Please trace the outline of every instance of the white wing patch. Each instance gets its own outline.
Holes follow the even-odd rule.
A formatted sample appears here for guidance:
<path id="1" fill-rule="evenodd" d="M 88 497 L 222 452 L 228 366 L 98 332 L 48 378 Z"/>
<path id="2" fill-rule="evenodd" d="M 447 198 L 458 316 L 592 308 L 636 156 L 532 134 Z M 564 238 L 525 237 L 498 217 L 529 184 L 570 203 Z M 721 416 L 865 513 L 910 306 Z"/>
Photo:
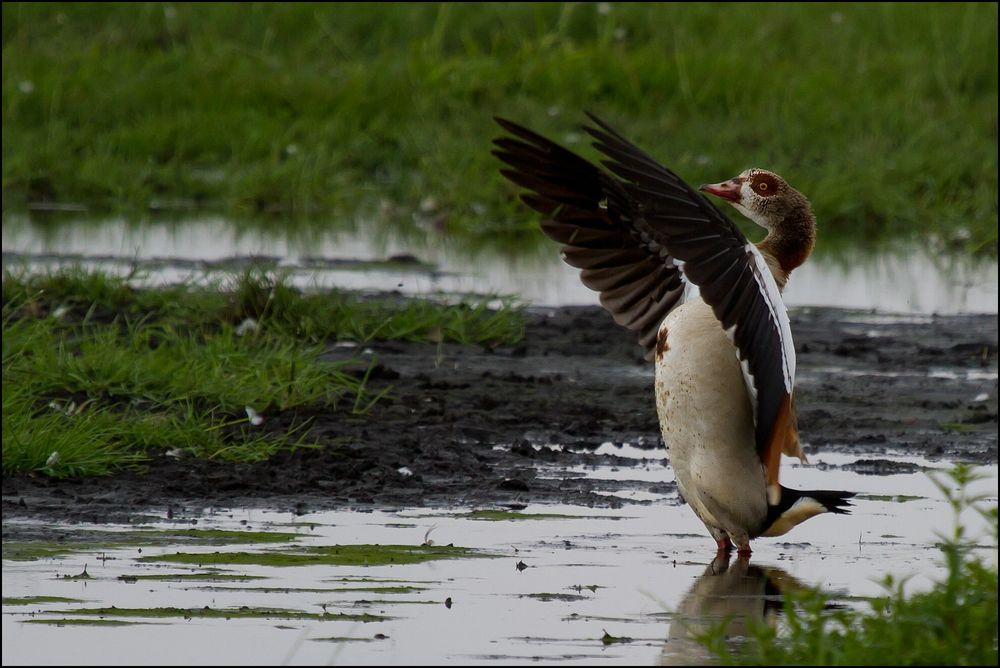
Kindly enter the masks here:
<path id="1" fill-rule="evenodd" d="M 765 260 L 755 245 L 747 243 L 746 248 L 754 260 L 749 266 L 772 319 L 777 326 L 782 347 L 781 351 L 783 376 L 786 390 L 791 395 L 794 382 L 796 359 L 786 307 L 781 297 L 779 289 Z M 752 405 L 755 426 L 757 422 L 758 395 L 754 377 L 749 368 L 749 359 L 739 359 L 745 385 Z M 736 324 L 724 331 L 731 341 L 735 341 Z M 738 348 L 736 353 L 739 358 Z"/>
<path id="2" fill-rule="evenodd" d="M 750 265 L 752 273 L 767 306 L 773 320 L 778 326 L 782 349 L 783 376 L 786 390 L 790 395 L 794 386 L 796 359 L 787 310 L 771 271 L 759 250 L 754 244 L 748 243 L 745 248 L 754 257 L 754 263 Z M 752 377 L 748 376 L 747 369 L 744 365 L 744 376 L 748 386 L 752 386 Z"/>
<path id="3" fill-rule="evenodd" d="M 684 287 L 684 291 L 680 301 L 678 302 L 678 306 L 700 297 L 700 287 L 687 279 L 684 269 L 685 262 L 672 257 L 670 259 L 677 268 Z"/>
<path id="4" fill-rule="evenodd" d="M 754 259 L 749 265 L 750 270 L 767 307 L 773 323 L 777 324 L 781 345 L 782 367 L 785 389 L 790 395 L 794 386 L 796 359 L 787 310 L 771 271 L 759 250 L 754 244 L 749 243 L 744 247 Z M 740 359 L 741 369 L 752 406 L 755 425 L 757 420 L 757 391 L 752 373 L 749 367 L 749 360 Z M 678 269 L 684 285 L 684 293 L 681 304 L 701 295 L 698 286 L 689 281 L 684 272 L 684 262 L 671 257 L 674 264 Z M 735 324 L 724 331 L 731 342 L 735 340 Z M 736 348 L 737 358 L 740 352 Z"/>

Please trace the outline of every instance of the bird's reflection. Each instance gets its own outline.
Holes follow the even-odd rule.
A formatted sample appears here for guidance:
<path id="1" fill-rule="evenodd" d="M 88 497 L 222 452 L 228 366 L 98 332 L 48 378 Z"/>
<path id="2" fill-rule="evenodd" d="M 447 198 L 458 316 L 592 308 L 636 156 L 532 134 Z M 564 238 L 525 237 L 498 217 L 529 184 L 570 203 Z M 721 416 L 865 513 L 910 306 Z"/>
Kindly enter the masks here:
<path id="1" fill-rule="evenodd" d="M 751 565 L 748 558 L 738 558 L 730 564 L 729 554 L 720 553 L 695 582 L 674 613 L 670 626 L 667 640 L 661 653 L 660 665 L 682 665 L 716 663 L 718 659 L 696 639 L 699 635 L 713 630 L 723 621 L 728 620 L 725 636 L 730 650 L 736 649 L 731 645 L 747 635 L 750 627 L 765 620 L 770 624 L 782 610 L 782 596 L 785 592 L 801 590 L 807 587 L 778 567 Z"/>

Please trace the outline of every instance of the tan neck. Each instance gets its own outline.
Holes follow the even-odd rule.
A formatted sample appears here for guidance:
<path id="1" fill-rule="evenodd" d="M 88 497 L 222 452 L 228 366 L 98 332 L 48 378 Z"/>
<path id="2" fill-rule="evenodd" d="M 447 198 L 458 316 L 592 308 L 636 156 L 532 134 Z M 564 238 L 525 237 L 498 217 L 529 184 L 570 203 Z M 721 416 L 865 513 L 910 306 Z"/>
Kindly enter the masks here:
<path id="1" fill-rule="evenodd" d="M 782 220 L 780 224 L 774 225 L 768 235 L 757 245 L 771 269 L 779 288 L 782 290 L 792 270 L 803 264 L 814 248 L 816 236 L 815 219 L 810 209 L 806 208 L 794 210 Z"/>

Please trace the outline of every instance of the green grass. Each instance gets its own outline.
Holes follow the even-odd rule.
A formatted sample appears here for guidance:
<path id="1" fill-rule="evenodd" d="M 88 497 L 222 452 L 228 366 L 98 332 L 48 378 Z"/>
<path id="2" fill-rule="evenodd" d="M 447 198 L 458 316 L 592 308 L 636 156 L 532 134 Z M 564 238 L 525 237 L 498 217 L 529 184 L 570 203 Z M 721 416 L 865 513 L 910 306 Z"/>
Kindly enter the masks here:
<path id="1" fill-rule="evenodd" d="M 72 552 L 99 552 L 149 546 L 172 545 L 183 543 L 202 545 L 223 545 L 269 543 L 287 543 L 295 540 L 299 534 L 280 532 L 180 529 L 165 530 L 119 531 L 89 531 L 83 540 L 51 542 L 40 542 L 9 540 L 3 541 L 3 559 L 24 561 L 59 557 Z M 152 579 L 182 580 L 187 579 L 227 579 L 244 580 L 250 577 L 217 573 L 157 576 L 148 576 Z M 122 576 L 118 579 L 138 579 L 145 576 Z M 59 467 L 49 467 L 54 475 Z"/>
<path id="2" fill-rule="evenodd" d="M 120 608 L 112 606 L 103 608 L 82 608 L 51 611 L 56 614 L 86 615 L 100 617 L 175 618 L 193 619 L 244 619 L 248 618 L 301 620 L 370 622 L 385 621 L 390 618 L 366 613 L 355 614 L 345 613 L 312 613 L 294 610 L 271 608 L 255 608 L 244 606 L 237 608 L 179 608 L 173 607 L 151 608 Z"/>
<path id="3" fill-rule="evenodd" d="M 453 546 L 413 545 L 377 545 L 360 544 L 356 545 L 337 545 L 302 549 L 298 551 L 186 553 L 177 553 L 143 557 L 138 561 L 178 563 L 198 565 L 261 565 L 265 566 L 344 565 L 369 566 L 413 564 L 442 559 L 489 557 L 498 556 L 472 549 Z"/>
<path id="4" fill-rule="evenodd" d="M 117 580 L 129 582 L 147 581 L 190 582 L 244 582 L 248 581 L 266 579 L 266 576 L 251 575 L 230 573 L 219 571 L 209 571 L 210 572 L 162 574 L 150 574 L 120 575 Z"/>
<path id="5" fill-rule="evenodd" d="M 515 189 L 498 175 L 489 140 L 498 134 L 492 115 L 508 115 L 581 149 L 581 109 L 596 111 L 693 183 L 722 180 L 751 165 L 773 168 L 810 197 L 818 215 L 822 244 L 840 237 L 865 248 L 910 235 L 968 250 L 997 251 L 997 3 L 763 4 L 527 3 L 135 4 L 3 3 L 3 182 L 5 210 L 22 210 L 31 203 L 77 203 L 96 211 L 220 210 L 232 216 L 277 214 L 283 223 L 305 217 L 325 226 L 335 221 L 375 220 L 394 230 L 420 230 L 413 218 L 474 246 L 524 242 L 538 237 L 534 215 L 516 202 Z"/>
<path id="6" fill-rule="evenodd" d="M 235 461 L 258 461 L 287 448 L 319 446 L 309 438 L 309 414 L 332 410 L 361 418 L 392 388 L 370 389 L 368 381 L 373 360 L 324 360 L 328 341 L 390 339 L 495 345 L 517 341 L 523 334 L 523 319 L 518 308 L 489 309 L 482 303 L 447 306 L 429 302 L 368 300 L 336 292 L 305 294 L 264 271 L 251 269 L 207 288 L 188 285 L 142 290 L 131 287 L 128 278 L 70 269 L 37 276 L 5 273 L 3 284 L 3 473 L 36 472 L 57 477 L 106 474 L 140 464 L 156 451 Z M 248 407 L 265 420 L 258 425 Z M 242 329 L 243 322 L 257 323 L 254 329 Z"/>
<path id="7" fill-rule="evenodd" d="M 81 602 L 81 599 L 53 596 L 30 596 L 26 597 L 3 597 L 2 601 L 3 605 L 19 606 L 20 605 L 33 605 L 43 603 L 74 603 Z"/>
<path id="8" fill-rule="evenodd" d="M 754 665 L 998 665 L 998 576 L 996 563 L 981 562 L 969 552 L 975 544 L 968 540 L 957 516 L 964 508 L 974 507 L 990 522 L 996 555 L 997 507 L 985 508 L 976 504 L 984 498 L 968 496 L 964 490 L 973 479 L 970 467 L 959 465 L 949 473 L 950 481 L 933 480 L 954 510 L 955 524 L 951 536 L 943 536 L 940 546 L 947 572 L 945 579 L 937 583 L 928 591 L 907 596 L 904 591 L 905 579 L 887 576 L 883 584 L 887 595 L 870 601 L 871 612 L 845 607 L 831 610 L 830 597 L 817 591 L 786 595 L 783 631 L 762 623 L 755 625 L 739 652 L 734 655 L 725 642 L 725 624 L 700 638 L 725 664 Z"/>
<path id="9" fill-rule="evenodd" d="M 86 626 L 109 627 L 132 626 L 146 624 L 145 622 L 138 622 L 118 620 L 98 619 L 72 618 L 32 618 L 21 621 L 31 624 L 42 624 L 58 626 Z"/>
<path id="10" fill-rule="evenodd" d="M 525 513 L 517 511 L 513 511 L 492 509 L 482 509 L 454 515 L 456 517 L 473 520 L 494 521 L 544 520 L 553 519 L 608 519 L 601 516 L 586 516 L 552 513 Z"/>

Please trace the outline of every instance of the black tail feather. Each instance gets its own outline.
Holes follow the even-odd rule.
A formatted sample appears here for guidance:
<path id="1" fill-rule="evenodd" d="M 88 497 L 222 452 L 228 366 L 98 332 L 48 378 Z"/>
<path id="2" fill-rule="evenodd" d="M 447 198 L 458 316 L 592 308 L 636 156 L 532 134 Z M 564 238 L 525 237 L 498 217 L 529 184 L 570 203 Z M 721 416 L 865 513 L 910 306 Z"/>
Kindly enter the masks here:
<path id="1" fill-rule="evenodd" d="M 831 490 L 795 490 L 782 486 L 782 499 L 778 506 L 784 510 L 791 507 L 799 498 L 811 498 L 823 505 L 828 512 L 846 514 L 850 513 L 849 507 L 853 505 L 850 499 L 855 496 L 854 492 Z"/>

